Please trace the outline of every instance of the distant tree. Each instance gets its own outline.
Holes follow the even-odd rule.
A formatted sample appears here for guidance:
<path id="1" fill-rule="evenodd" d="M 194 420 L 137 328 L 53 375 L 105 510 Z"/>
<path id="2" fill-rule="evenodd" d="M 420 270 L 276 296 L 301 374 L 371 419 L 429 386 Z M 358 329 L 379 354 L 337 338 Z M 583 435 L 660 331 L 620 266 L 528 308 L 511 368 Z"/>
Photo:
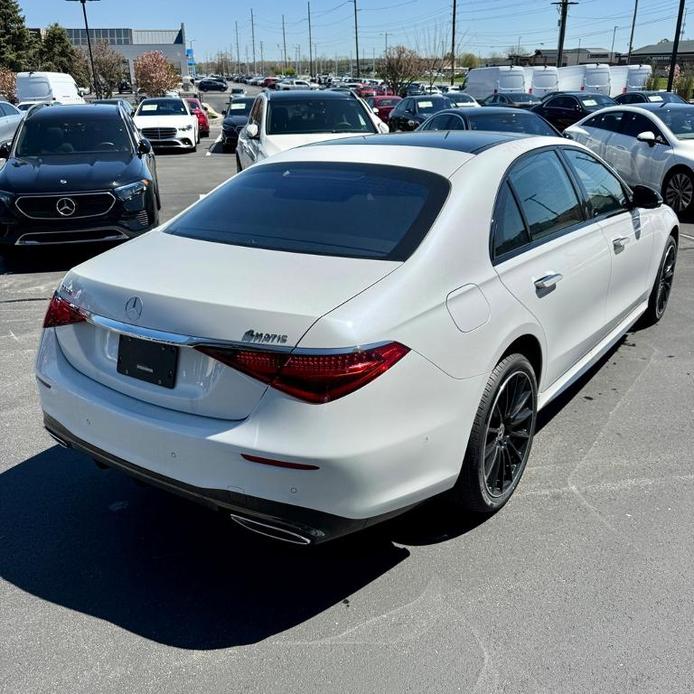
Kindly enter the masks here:
<path id="1" fill-rule="evenodd" d="M 385 81 L 393 90 L 397 94 L 408 87 L 419 76 L 421 69 L 421 58 L 417 52 L 402 45 L 398 45 L 389 48 L 385 55 L 381 68 L 379 72 L 379 77 Z"/>
<path id="2" fill-rule="evenodd" d="M 48 27 L 39 45 L 38 54 L 39 66 L 41 70 L 67 73 L 71 73 L 76 59 L 76 52 L 72 45 L 64 28 L 55 23 Z"/>
<path id="3" fill-rule="evenodd" d="M 294 67 L 289 66 L 284 70 L 283 74 L 292 77 L 296 75 L 296 71 Z"/>
<path id="4" fill-rule="evenodd" d="M 178 83 L 178 76 L 175 70 L 162 53 L 158 51 L 152 51 L 141 54 L 135 61 L 135 76 L 137 87 L 143 89 L 150 96 L 161 96 L 169 89 L 174 88 Z"/>
<path id="5" fill-rule="evenodd" d="M 16 0 L 0 0 L 0 68 L 6 68 L 16 72 L 34 67 L 34 62 L 36 58 L 36 42 L 26 27 L 24 18 Z"/>
<path id="6" fill-rule="evenodd" d="M 0 97 L 14 103 L 16 100 L 16 74 L 7 68 L 0 68 Z"/>
<path id="7" fill-rule="evenodd" d="M 444 67 L 451 65 L 451 52 L 446 50 L 450 42 L 448 32 L 439 25 L 435 25 L 422 32 L 416 44 L 416 48 L 420 55 L 420 63 L 419 74 L 425 77 L 431 86 L 440 75 Z"/>
<path id="8" fill-rule="evenodd" d="M 89 87 L 92 83 L 91 66 L 90 68 L 88 54 L 85 48 L 75 48 L 72 65 L 68 71 L 79 87 Z"/>
<path id="9" fill-rule="evenodd" d="M 93 48 L 94 67 L 99 81 L 99 91 L 102 96 L 107 98 L 111 96 L 124 76 L 124 57 L 119 53 L 106 41 L 100 41 Z"/>
<path id="10" fill-rule="evenodd" d="M 458 62 L 459 66 L 464 67 L 471 69 L 479 67 L 479 61 L 478 57 L 474 54 L 469 52 L 463 54 L 458 58 Z"/>

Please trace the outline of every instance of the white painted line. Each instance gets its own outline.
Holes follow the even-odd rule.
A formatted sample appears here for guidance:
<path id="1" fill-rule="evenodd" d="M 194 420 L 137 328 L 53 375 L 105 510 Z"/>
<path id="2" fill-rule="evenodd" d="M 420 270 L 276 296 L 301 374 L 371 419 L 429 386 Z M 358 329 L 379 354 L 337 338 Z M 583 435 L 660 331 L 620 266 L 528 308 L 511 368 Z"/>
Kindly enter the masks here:
<path id="1" fill-rule="evenodd" d="M 222 141 L 222 134 L 220 131 L 220 133 L 213 143 L 209 146 L 207 152 L 206 151 L 206 156 L 211 156 L 212 152 L 211 150 L 218 144 Z"/>
<path id="2" fill-rule="evenodd" d="M 694 236 L 691 236 L 687 234 L 681 233 L 681 237 L 682 236 L 693 241 L 694 241 Z"/>

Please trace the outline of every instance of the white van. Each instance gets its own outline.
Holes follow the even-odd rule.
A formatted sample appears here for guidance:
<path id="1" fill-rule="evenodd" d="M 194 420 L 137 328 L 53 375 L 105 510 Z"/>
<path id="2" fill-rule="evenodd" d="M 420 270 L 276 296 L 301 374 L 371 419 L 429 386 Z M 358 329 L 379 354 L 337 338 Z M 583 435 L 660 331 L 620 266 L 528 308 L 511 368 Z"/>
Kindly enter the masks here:
<path id="1" fill-rule="evenodd" d="M 528 93 L 541 97 L 552 92 L 558 91 L 558 76 L 557 67 L 553 66 L 539 66 L 534 67 L 525 67 L 526 86 Z"/>
<path id="2" fill-rule="evenodd" d="M 475 68 L 468 71 L 464 92 L 477 99 L 481 99 L 493 94 L 515 92 L 526 92 L 526 77 L 524 68 L 517 66 L 499 66 L 495 67 Z"/>
<path id="3" fill-rule="evenodd" d="M 609 96 L 610 92 L 611 79 L 610 68 L 609 64 L 601 64 L 595 63 L 593 64 L 579 65 L 562 67 L 558 68 L 558 86 L 560 91 L 585 91 L 595 93 L 600 93 Z"/>
<path id="4" fill-rule="evenodd" d="M 649 65 L 640 65 L 629 65 L 628 70 L 626 88 L 626 92 L 635 91 L 641 91 L 645 89 L 648 81 L 652 75 L 652 67 Z"/>
<path id="5" fill-rule="evenodd" d="M 86 103 L 80 94 L 74 79 L 69 74 L 53 72 L 19 72 L 16 78 L 16 94 L 19 102 L 47 103 L 58 102 L 62 104 Z"/>
<path id="6" fill-rule="evenodd" d="M 629 67 L 628 65 L 622 65 L 618 66 L 610 66 L 611 80 L 611 87 L 610 96 L 615 97 L 626 92 Z"/>

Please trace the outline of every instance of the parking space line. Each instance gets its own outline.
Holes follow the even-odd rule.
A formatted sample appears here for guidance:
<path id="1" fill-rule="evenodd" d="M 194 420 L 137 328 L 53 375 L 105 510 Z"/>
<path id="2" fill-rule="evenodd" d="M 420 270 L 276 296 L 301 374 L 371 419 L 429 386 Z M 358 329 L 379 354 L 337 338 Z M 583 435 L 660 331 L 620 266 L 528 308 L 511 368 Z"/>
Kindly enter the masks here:
<path id="1" fill-rule="evenodd" d="M 681 233 L 681 237 L 682 236 L 690 240 L 694 241 L 694 236 L 691 236 L 687 234 Z"/>

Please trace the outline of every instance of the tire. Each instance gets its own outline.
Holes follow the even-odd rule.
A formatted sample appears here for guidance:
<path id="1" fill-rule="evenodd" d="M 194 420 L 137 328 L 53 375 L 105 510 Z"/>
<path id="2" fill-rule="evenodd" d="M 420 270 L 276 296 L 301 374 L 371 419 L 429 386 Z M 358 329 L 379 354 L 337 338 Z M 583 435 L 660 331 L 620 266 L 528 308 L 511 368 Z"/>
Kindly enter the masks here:
<path id="1" fill-rule="evenodd" d="M 669 172 L 663 186 L 663 200 L 679 215 L 685 215 L 694 211 L 694 177 L 691 171 L 681 168 Z"/>
<path id="2" fill-rule="evenodd" d="M 535 431 L 537 411 L 537 381 L 533 368 L 525 356 L 515 353 L 504 358 L 495 368 L 490 376 L 474 420 L 460 474 L 452 495 L 456 508 L 461 511 L 490 514 L 498 510 L 508 501 L 520 481 L 528 460 Z"/>
<path id="3" fill-rule="evenodd" d="M 667 307 L 671 293 L 678 248 L 676 240 L 673 236 L 669 236 L 662 255 L 657 275 L 649 297 L 648 307 L 642 318 L 641 324 L 645 327 L 657 323 L 663 316 Z"/>

